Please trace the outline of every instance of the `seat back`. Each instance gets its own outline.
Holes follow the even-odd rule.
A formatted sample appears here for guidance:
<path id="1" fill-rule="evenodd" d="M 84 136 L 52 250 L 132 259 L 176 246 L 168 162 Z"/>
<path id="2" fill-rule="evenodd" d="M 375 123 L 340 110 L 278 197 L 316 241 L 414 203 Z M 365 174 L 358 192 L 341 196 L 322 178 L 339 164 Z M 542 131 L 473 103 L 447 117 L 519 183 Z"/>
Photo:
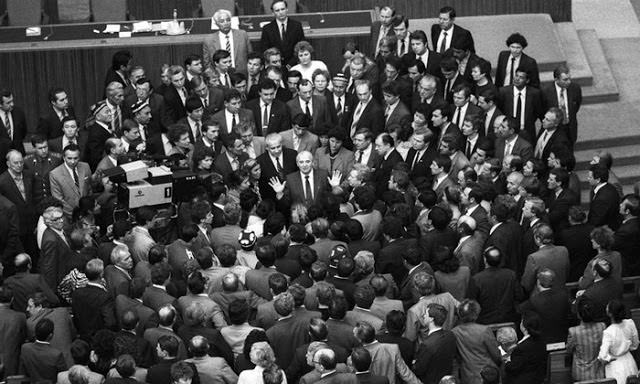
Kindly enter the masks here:
<path id="1" fill-rule="evenodd" d="M 58 0 L 58 14 L 60 23 L 85 23 L 90 21 L 91 15 L 91 7 L 90 0 Z"/>
<path id="2" fill-rule="evenodd" d="M 127 11 L 128 7 L 127 0 L 91 0 L 91 9 L 93 16 L 95 22 L 124 21 L 127 19 Z"/>
<path id="3" fill-rule="evenodd" d="M 566 350 L 550 351 L 547 357 L 547 375 L 549 384 L 568 384 L 572 383 L 571 371 L 571 367 L 568 363 Z"/>
<path id="4" fill-rule="evenodd" d="M 41 23 L 42 13 L 42 4 L 41 0 L 7 0 L 6 4 L 7 8 L 8 20 L 10 26 L 29 26 L 38 25 Z"/>
<path id="5" fill-rule="evenodd" d="M 201 0 L 201 5 L 202 9 L 203 17 L 212 17 L 217 10 L 222 9 L 228 10 L 233 15 L 231 16 L 236 16 L 236 9 L 234 0 Z"/>
<path id="6" fill-rule="evenodd" d="M 574 384 L 616 384 L 617 382 L 615 378 L 605 378 L 601 379 L 589 380 L 584 381 L 574 382 Z"/>

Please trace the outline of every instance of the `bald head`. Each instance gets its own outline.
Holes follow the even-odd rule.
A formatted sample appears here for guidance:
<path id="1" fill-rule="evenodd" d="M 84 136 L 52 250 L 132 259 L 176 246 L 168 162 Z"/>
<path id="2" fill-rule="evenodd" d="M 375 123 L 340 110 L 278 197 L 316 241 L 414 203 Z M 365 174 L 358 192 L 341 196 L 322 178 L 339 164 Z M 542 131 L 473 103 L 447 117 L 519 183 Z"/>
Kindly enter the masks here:
<path id="1" fill-rule="evenodd" d="M 25 253 L 21 253 L 17 255 L 16 255 L 14 260 L 14 264 L 17 272 L 25 272 L 31 269 L 32 263 L 31 259 L 29 255 Z"/>
<path id="2" fill-rule="evenodd" d="M 197 335 L 192 338 L 189 343 L 189 349 L 195 357 L 200 357 L 204 356 L 208 353 L 209 349 L 209 343 L 207 339 L 203 336 Z"/>
<path id="3" fill-rule="evenodd" d="M 233 273 L 229 273 L 225 275 L 224 274 L 222 281 L 222 287 L 224 292 L 234 292 L 238 290 L 239 286 L 239 280 L 237 276 Z"/>

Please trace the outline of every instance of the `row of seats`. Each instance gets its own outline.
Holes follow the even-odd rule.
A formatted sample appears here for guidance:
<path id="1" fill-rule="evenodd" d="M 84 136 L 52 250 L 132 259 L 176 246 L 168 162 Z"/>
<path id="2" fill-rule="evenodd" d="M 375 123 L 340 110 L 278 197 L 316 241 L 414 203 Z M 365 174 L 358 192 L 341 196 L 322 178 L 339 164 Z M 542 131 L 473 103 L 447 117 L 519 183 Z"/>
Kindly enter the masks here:
<path id="1" fill-rule="evenodd" d="M 62 24 L 69 23 L 122 21 L 140 19 L 130 11 L 128 0 L 57 0 L 57 21 Z M 17 26 L 25 26 L 49 24 L 50 19 L 44 10 L 42 0 L 6 0 L 7 8 L 5 13 L 0 16 L 0 25 Z M 234 15 L 245 14 L 243 6 L 234 0 L 199 0 L 188 15 L 181 14 L 180 17 L 211 17 L 217 9 L 227 9 Z M 273 0 L 255 0 L 261 3 L 260 8 L 266 15 L 271 13 L 270 7 Z M 308 12 L 307 8 L 298 1 L 290 1 L 296 4 L 295 8 L 290 6 L 290 13 L 301 12 Z M 166 14 L 169 15 L 175 4 L 167 0 L 165 7 L 168 7 Z"/>

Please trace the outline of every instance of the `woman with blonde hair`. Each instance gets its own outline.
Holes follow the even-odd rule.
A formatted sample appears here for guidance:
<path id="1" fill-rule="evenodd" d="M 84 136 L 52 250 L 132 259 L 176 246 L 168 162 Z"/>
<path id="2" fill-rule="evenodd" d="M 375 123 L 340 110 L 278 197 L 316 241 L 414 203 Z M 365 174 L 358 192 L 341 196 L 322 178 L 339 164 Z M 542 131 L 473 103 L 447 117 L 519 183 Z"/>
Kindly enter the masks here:
<path id="1" fill-rule="evenodd" d="M 253 364 L 255 364 L 255 368 L 249 370 L 245 370 L 240 373 L 237 384 L 263 384 L 263 371 L 268 370 L 277 369 L 275 362 L 275 355 L 269 343 L 265 342 L 257 342 L 252 345 L 250 352 L 250 359 Z M 287 384 L 286 377 L 283 372 L 283 384 Z"/>

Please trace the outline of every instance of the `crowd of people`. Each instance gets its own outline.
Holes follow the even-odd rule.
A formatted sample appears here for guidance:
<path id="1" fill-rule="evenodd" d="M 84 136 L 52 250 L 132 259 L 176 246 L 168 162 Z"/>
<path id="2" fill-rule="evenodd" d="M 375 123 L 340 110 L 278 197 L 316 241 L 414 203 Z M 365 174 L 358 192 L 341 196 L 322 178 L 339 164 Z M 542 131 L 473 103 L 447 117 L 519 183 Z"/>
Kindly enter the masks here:
<path id="1" fill-rule="evenodd" d="M 547 344 L 564 343 L 573 360 L 572 376 L 575 381 L 614 377 L 619 384 L 639 372 L 632 352 L 638 347 L 638 333 L 623 299 L 623 277 L 640 275 L 640 198 L 637 193 L 625 195 L 612 170 L 613 156 L 603 150 L 594 154 L 588 173 L 589 195 L 585 200 L 574 166 L 581 92 L 564 64 L 555 68 L 553 82 L 541 85 L 537 62 L 523 52 L 528 40 L 517 32 L 508 37 L 492 77 L 492 63 L 476 54 L 472 33 L 455 23 L 455 9 L 444 6 L 430 32 L 410 29 L 409 20 L 385 5 L 371 27 L 370 47 L 347 43 L 343 49 L 344 67 L 330 69 L 321 59 L 336 52 L 315 52 L 299 21 L 287 16 L 287 1 L 273 1 L 274 20 L 263 26 L 259 52 L 253 51 L 245 31 L 231 28 L 231 12 L 218 9 L 213 18 L 219 30 L 205 37 L 201 54 L 188 55 L 182 65 L 162 65 L 158 84 L 127 50 L 115 53 L 105 80 L 105 99 L 94 104 L 87 121 L 78 118 L 63 87 L 49 90 L 50 111 L 39 119 L 26 154 L 27 119 L 9 89 L 0 90 L 0 150 L 8 159 L 0 177 L 0 246 L 3 280 L 0 289 L 0 361 L 4 378 L 22 374 L 31 382 L 110 384 L 401 383 L 543 383 L 547 374 Z M 114 182 L 112 168 L 137 160 L 195 174 L 198 184 L 168 206 L 147 205 L 130 211 L 119 194 L 124 185 Z M 576 283 L 580 290 L 571 298 L 565 283 Z"/>

